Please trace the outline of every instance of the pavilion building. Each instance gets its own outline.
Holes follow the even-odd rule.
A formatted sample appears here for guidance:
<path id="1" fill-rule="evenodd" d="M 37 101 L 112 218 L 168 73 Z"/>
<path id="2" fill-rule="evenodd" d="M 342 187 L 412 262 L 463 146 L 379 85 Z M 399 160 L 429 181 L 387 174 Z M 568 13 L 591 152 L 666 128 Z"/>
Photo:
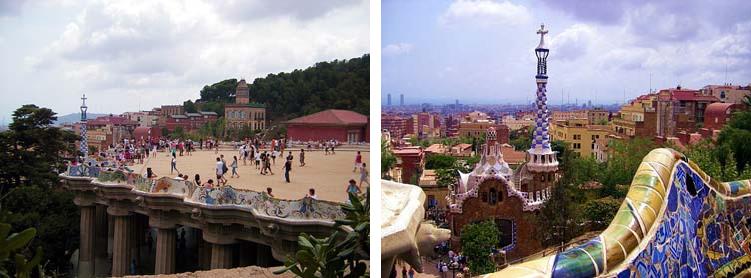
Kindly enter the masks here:
<path id="1" fill-rule="evenodd" d="M 249 128 L 252 130 L 262 130 L 267 128 L 266 119 L 266 108 L 264 104 L 251 102 L 250 99 L 250 94 L 248 85 L 244 79 L 241 79 L 238 83 L 235 94 L 235 103 L 225 104 L 225 117 L 227 130 L 237 130 L 245 128 Z"/>
<path id="2" fill-rule="evenodd" d="M 546 61 L 548 50 L 544 44 L 544 36 L 548 31 L 542 26 L 538 33 L 541 37 L 540 43 L 535 50 L 538 58 L 537 75 L 537 110 L 531 148 L 526 151 L 526 161 L 514 171 L 504 159 L 504 145 L 499 141 L 497 129 L 491 126 L 485 131 L 485 141 L 480 150 L 481 159 L 470 173 L 461 173 L 457 184 L 448 190 L 449 215 L 448 219 L 450 223 L 452 246 L 460 246 L 461 229 L 466 225 L 487 220 L 493 220 L 501 233 L 499 249 L 504 251 L 508 260 L 525 257 L 539 251 L 542 247 L 539 241 L 533 238 L 535 227 L 530 219 L 552 195 L 552 187 L 558 179 L 558 163 L 555 152 L 551 149 L 550 142 L 549 125 L 550 113 L 547 108 L 546 87 L 547 82 Z M 520 153 L 514 156 L 525 155 Z"/>
<path id="3" fill-rule="evenodd" d="M 287 126 L 287 138 L 291 141 L 319 141 L 336 140 L 343 143 L 353 143 L 366 142 L 369 140 L 368 135 L 369 124 L 368 117 L 353 111 L 345 110 L 330 109 L 290 120 L 285 123 Z"/>

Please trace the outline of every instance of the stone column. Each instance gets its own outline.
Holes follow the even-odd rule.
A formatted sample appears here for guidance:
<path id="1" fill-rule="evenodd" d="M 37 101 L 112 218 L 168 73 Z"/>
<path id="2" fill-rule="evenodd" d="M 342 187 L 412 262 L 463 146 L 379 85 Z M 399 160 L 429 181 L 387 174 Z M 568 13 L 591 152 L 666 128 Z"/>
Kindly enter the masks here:
<path id="1" fill-rule="evenodd" d="M 129 245 L 130 237 L 128 233 L 130 230 L 130 213 L 126 210 L 111 206 L 108 209 L 108 213 L 113 216 L 114 228 L 113 243 L 112 254 L 113 258 L 112 265 L 112 271 L 111 275 L 114 277 L 120 277 L 129 274 L 130 258 L 130 254 Z"/>
<path id="2" fill-rule="evenodd" d="M 109 275 L 108 258 L 108 216 L 106 211 L 107 207 L 103 205 L 96 205 L 95 244 L 95 250 L 94 254 L 95 258 L 95 273 L 97 277 L 101 277 Z"/>
<path id="3" fill-rule="evenodd" d="M 256 264 L 257 260 L 256 256 L 256 252 L 257 244 L 253 242 L 246 241 L 239 245 L 239 267 L 251 266 Z"/>
<path id="4" fill-rule="evenodd" d="M 233 248 L 232 244 L 212 244 L 211 261 L 211 269 L 227 269 L 232 268 Z"/>
<path id="5" fill-rule="evenodd" d="M 207 270 L 211 269 L 211 243 L 205 242 L 203 239 L 199 244 L 197 252 L 198 252 L 198 258 L 199 268 L 203 270 Z"/>
<path id="6" fill-rule="evenodd" d="M 88 278 L 90 277 L 94 277 L 95 265 L 94 256 L 95 248 L 96 207 L 93 199 L 83 195 L 79 196 L 76 196 L 74 201 L 80 208 L 80 237 L 78 277 Z"/>
<path id="7" fill-rule="evenodd" d="M 155 274 L 173 274 L 175 271 L 175 260 L 176 238 L 176 232 L 174 228 L 166 228 L 168 229 L 159 228 L 157 235 L 156 255 L 155 268 Z"/>
<path id="8" fill-rule="evenodd" d="M 233 261 L 233 250 L 232 245 L 238 242 L 234 239 L 232 227 L 230 225 L 214 224 L 209 224 L 203 228 L 202 233 L 203 237 L 207 242 L 211 243 L 211 269 L 224 268 L 231 268 Z"/>
<path id="9" fill-rule="evenodd" d="M 108 236 L 107 234 L 108 239 L 107 248 L 108 257 L 111 261 L 114 239 L 114 218 L 113 216 L 108 214 L 108 218 L 107 222 L 108 226 Z"/>
<path id="10" fill-rule="evenodd" d="M 173 221 L 174 217 L 159 211 L 154 211 L 150 214 L 149 221 L 149 226 L 157 229 L 156 251 L 155 262 L 155 274 L 172 274 L 175 272 L 176 246 L 176 231 L 177 223 Z"/>
<path id="11" fill-rule="evenodd" d="M 142 215 L 138 214 L 132 214 L 130 221 L 131 221 L 129 236 L 129 253 L 130 251 L 129 269 L 130 271 L 130 265 L 132 261 L 135 261 L 136 267 L 136 274 L 140 273 L 139 272 L 141 262 L 140 257 L 140 247 L 142 244 L 141 237 L 140 235 L 142 232 L 144 224 Z"/>
<path id="12" fill-rule="evenodd" d="M 261 267 L 265 267 L 269 266 L 273 258 L 271 247 L 263 244 L 257 244 L 256 253 L 256 265 Z"/>

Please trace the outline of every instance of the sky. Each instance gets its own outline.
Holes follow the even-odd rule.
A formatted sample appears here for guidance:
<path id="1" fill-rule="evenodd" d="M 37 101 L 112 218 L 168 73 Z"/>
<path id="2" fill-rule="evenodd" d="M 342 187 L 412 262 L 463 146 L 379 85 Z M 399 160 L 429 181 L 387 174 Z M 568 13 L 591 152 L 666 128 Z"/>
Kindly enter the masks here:
<path id="1" fill-rule="evenodd" d="M 86 93 L 90 113 L 117 113 L 150 109 L 165 104 L 181 104 L 185 100 L 199 98 L 201 87 L 231 78 L 251 80 L 269 74 L 310 67 L 317 62 L 358 57 L 369 52 L 369 2 L 365 0 L 332 0 L 310 1 L 280 0 L 271 1 L 259 0 L 114 1 L 86 0 L 77 1 L 65 0 L 1 0 L 0 5 L 0 95 L 0 125 L 11 121 L 12 112 L 22 105 L 31 103 L 52 109 L 60 115 L 79 112 L 81 94 Z"/>
<path id="2" fill-rule="evenodd" d="M 385 0 L 382 4 L 382 104 L 386 103 L 387 94 L 391 94 L 392 104 L 398 104 L 400 94 L 405 94 L 405 104 L 434 103 L 453 103 L 456 99 L 465 104 L 493 103 L 528 103 L 534 100 L 536 64 L 534 50 L 540 39 L 536 32 L 543 22 L 549 31 L 546 41 L 550 49 L 548 60 L 548 101 L 553 104 L 591 101 L 598 104 L 620 103 L 645 93 L 652 89 L 677 87 L 698 89 L 706 85 L 728 83 L 746 85 L 751 82 L 751 0 L 698 1 L 594 0 L 531 0 L 527 1 L 485 0 L 415 0 L 411 1 Z"/>

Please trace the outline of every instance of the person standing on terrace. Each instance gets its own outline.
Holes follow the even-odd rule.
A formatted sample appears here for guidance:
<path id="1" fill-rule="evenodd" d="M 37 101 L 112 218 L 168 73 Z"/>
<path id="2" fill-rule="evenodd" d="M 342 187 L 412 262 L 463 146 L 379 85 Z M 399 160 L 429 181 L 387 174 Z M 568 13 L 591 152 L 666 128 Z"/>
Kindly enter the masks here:
<path id="1" fill-rule="evenodd" d="M 219 157 L 217 157 L 216 160 L 216 165 L 215 170 L 217 181 L 217 183 L 221 183 L 224 178 L 223 179 L 224 171 L 224 165 Z"/>
<path id="2" fill-rule="evenodd" d="M 170 174 L 174 173 L 173 172 L 173 171 L 177 171 L 178 173 L 181 172 L 177 169 L 176 164 L 177 163 L 176 156 L 173 154 L 171 161 L 171 165 Z"/>
<path id="3" fill-rule="evenodd" d="M 231 178 L 234 178 L 236 175 L 238 178 L 240 177 L 238 173 L 237 174 L 238 160 L 237 156 L 233 156 L 233 161 L 230 166 L 232 169 Z"/>
<path id="4" fill-rule="evenodd" d="M 289 173 L 291 170 L 292 164 L 292 160 L 288 160 L 290 159 L 286 160 L 284 165 L 283 168 L 285 172 L 284 171 L 285 181 L 288 183 L 290 183 L 290 178 Z"/>
<path id="5" fill-rule="evenodd" d="M 362 165 L 360 169 L 361 173 L 360 182 L 359 186 L 362 186 L 363 183 L 367 183 L 369 186 L 368 175 L 368 171 L 366 167 L 366 163 L 362 163 Z"/>
<path id="6" fill-rule="evenodd" d="M 357 151 L 356 157 L 355 160 L 353 172 L 356 172 L 358 168 L 362 169 L 362 156 L 360 151 Z"/>
<path id="7" fill-rule="evenodd" d="M 350 179 L 346 190 L 348 194 L 349 193 L 353 193 L 356 194 L 356 195 L 361 193 L 361 189 L 357 184 L 357 183 L 354 179 Z"/>

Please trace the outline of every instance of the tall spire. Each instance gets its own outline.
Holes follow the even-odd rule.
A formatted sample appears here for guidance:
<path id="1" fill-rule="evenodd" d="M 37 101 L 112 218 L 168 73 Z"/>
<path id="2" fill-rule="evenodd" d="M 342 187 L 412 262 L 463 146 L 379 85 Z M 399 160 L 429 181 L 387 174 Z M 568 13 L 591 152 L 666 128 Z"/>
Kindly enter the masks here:
<path id="1" fill-rule="evenodd" d="M 80 108 L 81 112 L 81 117 L 80 134 L 81 138 L 80 145 L 80 150 L 84 159 L 88 156 L 87 130 L 87 110 L 88 108 L 86 104 L 86 97 L 84 93 L 81 99 L 82 99 L 82 104 Z"/>
<path id="2" fill-rule="evenodd" d="M 547 107 L 546 85 L 547 83 L 547 59 L 549 52 L 544 43 L 544 37 L 549 31 L 544 29 L 544 23 L 537 32 L 540 36 L 540 43 L 535 49 L 535 53 L 538 61 L 536 79 L 537 86 L 536 99 L 536 118 L 535 127 L 532 140 L 531 147 L 528 151 L 528 170 L 539 172 L 557 171 L 558 164 L 555 153 L 551 150 L 549 128 L 550 112 Z"/>

